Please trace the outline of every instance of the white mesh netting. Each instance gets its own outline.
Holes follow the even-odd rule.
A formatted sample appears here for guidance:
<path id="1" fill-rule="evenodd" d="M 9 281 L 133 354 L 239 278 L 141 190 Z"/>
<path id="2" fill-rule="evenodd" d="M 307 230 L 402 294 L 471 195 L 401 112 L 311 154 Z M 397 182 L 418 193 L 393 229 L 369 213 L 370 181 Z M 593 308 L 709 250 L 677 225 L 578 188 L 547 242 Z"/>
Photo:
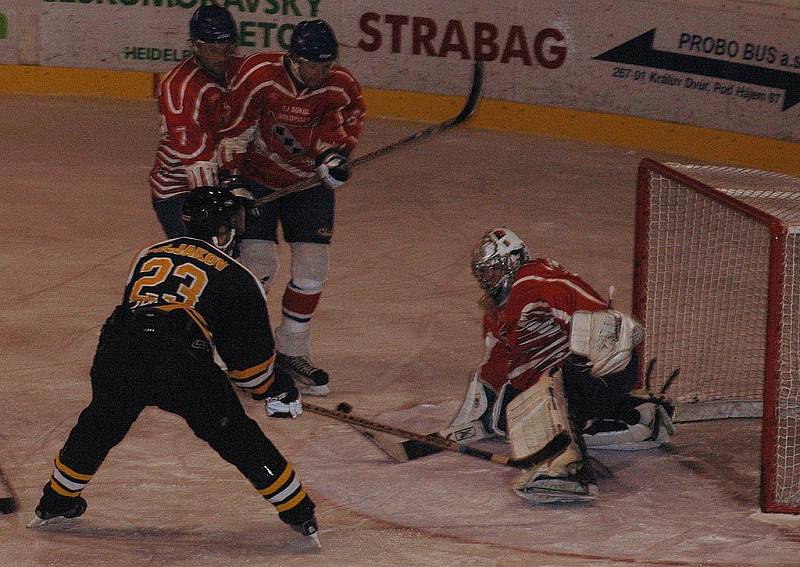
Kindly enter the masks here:
<path id="1" fill-rule="evenodd" d="M 652 381 L 657 389 L 674 367 L 682 370 L 669 393 L 681 404 L 677 418 L 698 419 L 760 415 L 766 363 L 769 303 L 779 301 L 779 323 L 774 331 L 779 347 L 775 407 L 764 408 L 775 416 L 775 428 L 771 435 L 775 461 L 774 502 L 800 508 L 800 325 L 800 273 L 800 246 L 796 232 L 800 232 L 800 179 L 782 174 L 728 167 L 670 164 L 668 168 L 658 167 L 647 169 L 646 187 L 640 187 L 640 218 L 648 222 L 639 237 L 647 237 L 646 268 L 637 284 L 637 294 L 644 298 L 641 315 L 647 330 L 644 360 L 656 358 L 659 370 Z M 703 189 L 701 184 L 773 216 L 787 229 L 786 247 L 779 275 L 783 278 L 782 293 L 770 297 L 769 283 L 771 231 L 768 218 L 758 218 Z M 689 176 L 693 182 L 671 172 Z"/>

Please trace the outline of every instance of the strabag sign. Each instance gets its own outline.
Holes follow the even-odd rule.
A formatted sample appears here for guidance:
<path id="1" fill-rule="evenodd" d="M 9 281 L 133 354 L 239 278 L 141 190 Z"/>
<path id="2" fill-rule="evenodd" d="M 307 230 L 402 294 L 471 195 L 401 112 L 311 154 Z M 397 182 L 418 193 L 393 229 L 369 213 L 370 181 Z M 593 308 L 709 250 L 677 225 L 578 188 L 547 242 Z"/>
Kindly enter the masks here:
<path id="1" fill-rule="evenodd" d="M 321 17 L 333 24 L 341 44 L 341 60 L 365 87 L 443 94 L 462 94 L 468 85 L 472 60 L 486 60 L 485 97 L 498 100 L 633 116 L 790 140 L 799 140 L 798 76 L 800 72 L 800 11 L 733 1 L 727 13 L 705 1 L 675 3 L 670 0 L 590 0 L 535 3 L 512 0 L 443 2 L 430 0 L 356 0 L 346 3 L 323 0 L 222 0 L 238 22 L 243 53 L 286 49 L 293 28 L 300 20 Z M 165 72 L 190 53 L 186 40 L 189 17 L 203 0 L 29 0 L 11 3 L 25 8 L 23 16 L 36 21 L 24 29 L 38 29 L 35 57 L 40 65 L 103 68 Z"/>

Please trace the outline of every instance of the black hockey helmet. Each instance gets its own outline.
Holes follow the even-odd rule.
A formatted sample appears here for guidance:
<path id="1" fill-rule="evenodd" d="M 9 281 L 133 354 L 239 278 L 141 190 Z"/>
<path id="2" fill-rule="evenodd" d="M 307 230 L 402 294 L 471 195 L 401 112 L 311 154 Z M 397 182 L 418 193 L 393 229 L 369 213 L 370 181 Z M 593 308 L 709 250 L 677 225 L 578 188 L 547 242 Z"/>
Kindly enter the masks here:
<path id="1" fill-rule="evenodd" d="M 338 43 L 332 27 L 326 22 L 320 19 L 302 21 L 296 25 L 290 38 L 289 52 L 293 55 L 314 62 L 334 62 L 338 56 Z"/>
<path id="2" fill-rule="evenodd" d="M 192 16 L 189 25 L 190 39 L 197 40 L 209 43 L 234 43 L 238 41 L 238 31 L 236 23 L 230 12 L 226 8 L 216 5 L 199 6 Z"/>
<path id="3" fill-rule="evenodd" d="M 204 186 L 193 189 L 183 202 L 181 213 L 181 220 L 186 228 L 188 236 L 207 241 L 217 245 L 216 239 L 220 226 L 226 226 L 231 229 L 236 229 L 236 218 L 245 200 L 227 189 L 213 186 Z"/>

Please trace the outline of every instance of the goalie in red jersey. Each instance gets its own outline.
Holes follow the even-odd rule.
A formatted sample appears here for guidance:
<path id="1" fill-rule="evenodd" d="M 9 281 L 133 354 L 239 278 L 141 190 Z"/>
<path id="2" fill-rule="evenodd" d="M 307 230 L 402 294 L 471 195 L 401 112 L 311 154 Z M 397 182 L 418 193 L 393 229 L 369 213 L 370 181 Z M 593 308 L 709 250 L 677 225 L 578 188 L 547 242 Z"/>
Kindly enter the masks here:
<path id="1" fill-rule="evenodd" d="M 672 429 L 670 405 L 630 394 L 637 382 L 637 359 L 633 349 L 644 337 L 639 323 L 614 309 L 587 283 L 549 258 L 531 259 L 523 241 L 508 228 L 495 228 L 484 234 L 472 256 L 472 272 L 486 294 L 483 302 L 485 309 L 483 325 L 486 353 L 478 372 L 472 376 L 464 404 L 450 429 L 463 431 L 466 424 L 475 428 L 471 441 L 482 437 L 503 436 L 511 443 L 515 458 L 531 454 L 564 429 L 569 432 L 574 440 L 564 453 L 549 463 L 524 472 L 514 483 L 514 492 L 534 503 L 589 500 L 598 492 L 591 472 L 584 464 L 586 447 L 626 450 L 653 448 L 667 440 Z"/>
<path id="2" fill-rule="evenodd" d="M 350 174 L 348 157 L 355 147 L 364 123 L 365 108 L 359 84 L 348 70 L 338 63 L 338 44 L 333 29 L 323 20 L 301 21 L 293 31 L 288 52 L 254 54 L 238 64 L 230 92 L 231 120 L 222 133 L 219 149 L 222 164 L 234 174 L 244 177 L 256 198 L 271 194 L 271 188 L 280 188 L 317 177 L 319 186 L 285 196 L 259 208 L 259 215 L 244 234 L 240 247 L 241 260 L 259 277 L 267 290 L 272 285 L 278 272 L 277 225 L 281 224 L 284 239 L 291 247 L 291 279 L 284 292 L 282 302 L 283 322 L 276 328 L 277 365 L 292 375 L 303 393 L 325 396 L 329 391 L 327 372 L 315 366 L 309 358 L 310 324 L 328 274 L 330 244 L 334 226 L 335 188 L 346 182 Z"/>
<path id="3" fill-rule="evenodd" d="M 165 76 L 159 87 L 158 95 L 161 129 L 160 141 L 150 179 L 153 207 L 167 237 L 171 238 L 185 235 L 185 231 L 180 219 L 181 205 L 190 191 L 196 187 L 214 185 L 218 182 L 218 165 L 215 153 L 218 133 L 226 118 L 228 74 L 232 63 L 243 59 L 235 54 L 238 37 L 237 25 L 228 10 L 216 5 L 200 6 L 194 13 L 189 24 L 190 43 L 193 55 L 179 64 Z"/>

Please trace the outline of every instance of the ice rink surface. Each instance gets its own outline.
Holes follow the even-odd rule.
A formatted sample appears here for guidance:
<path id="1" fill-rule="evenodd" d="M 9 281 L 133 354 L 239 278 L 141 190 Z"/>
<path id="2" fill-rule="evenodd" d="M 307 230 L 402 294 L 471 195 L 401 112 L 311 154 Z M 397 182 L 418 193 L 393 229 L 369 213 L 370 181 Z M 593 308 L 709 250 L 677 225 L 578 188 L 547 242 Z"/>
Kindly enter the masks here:
<path id="1" fill-rule="evenodd" d="M 593 454 L 614 473 L 600 483 L 601 497 L 590 505 L 533 507 L 509 490 L 517 470 L 452 453 L 396 464 L 346 425 L 308 412 L 293 421 L 268 419 L 259 404 L 244 399 L 245 407 L 292 462 L 316 503 L 323 550 L 307 548 L 237 472 L 194 436 L 180 418 L 148 408 L 83 492 L 90 506 L 84 516 L 70 524 L 37 530 L 25 529 L 56 454 L 90 395 L 88 373 L 100 325 L 120 299 L 130 259 L 142 247 L 163 238 L 149 203 L 147 179 L 158 137 L 155 102 L 2 96 L 0 142 L 3 159 L 0 271 L 0 463 L 20 493 L 22 512 L 0 518 L 0 565 L 368 565 L 372 566 L 673 565 L 800 565 L 800 519 L 758 513 L 758 420 L 681 426 L 670 448 L 631 454 L 611 452 Z M 615 285 L 617 307 L 630 310 L 636 167 L 643 154 L 629 150 L 525 135 L 460 129 L 359 169 L 351 182 L 339 192 L 331 274 L 313 323 L 313 359 L 332 374 L 332 391 L 328 399 L 308 398 L 328 408 L 347 400 L 360 416 L 425 433 L 449 424 L 460 404 L 468 374 L 482 359 L 479 292 L 469 272 L 470 249 L 483 232 L 495 225 L 508 225 L 527 242 L 534 255 L 553 257 L 603 291 Z M 397 140 L 425 125 L 371 118 L 357 154 Z M 281 291 L 288 278 L 288 246 L 282 245 L 282 275 L 269 298 L 274 323 L 278 321 Z"/>

